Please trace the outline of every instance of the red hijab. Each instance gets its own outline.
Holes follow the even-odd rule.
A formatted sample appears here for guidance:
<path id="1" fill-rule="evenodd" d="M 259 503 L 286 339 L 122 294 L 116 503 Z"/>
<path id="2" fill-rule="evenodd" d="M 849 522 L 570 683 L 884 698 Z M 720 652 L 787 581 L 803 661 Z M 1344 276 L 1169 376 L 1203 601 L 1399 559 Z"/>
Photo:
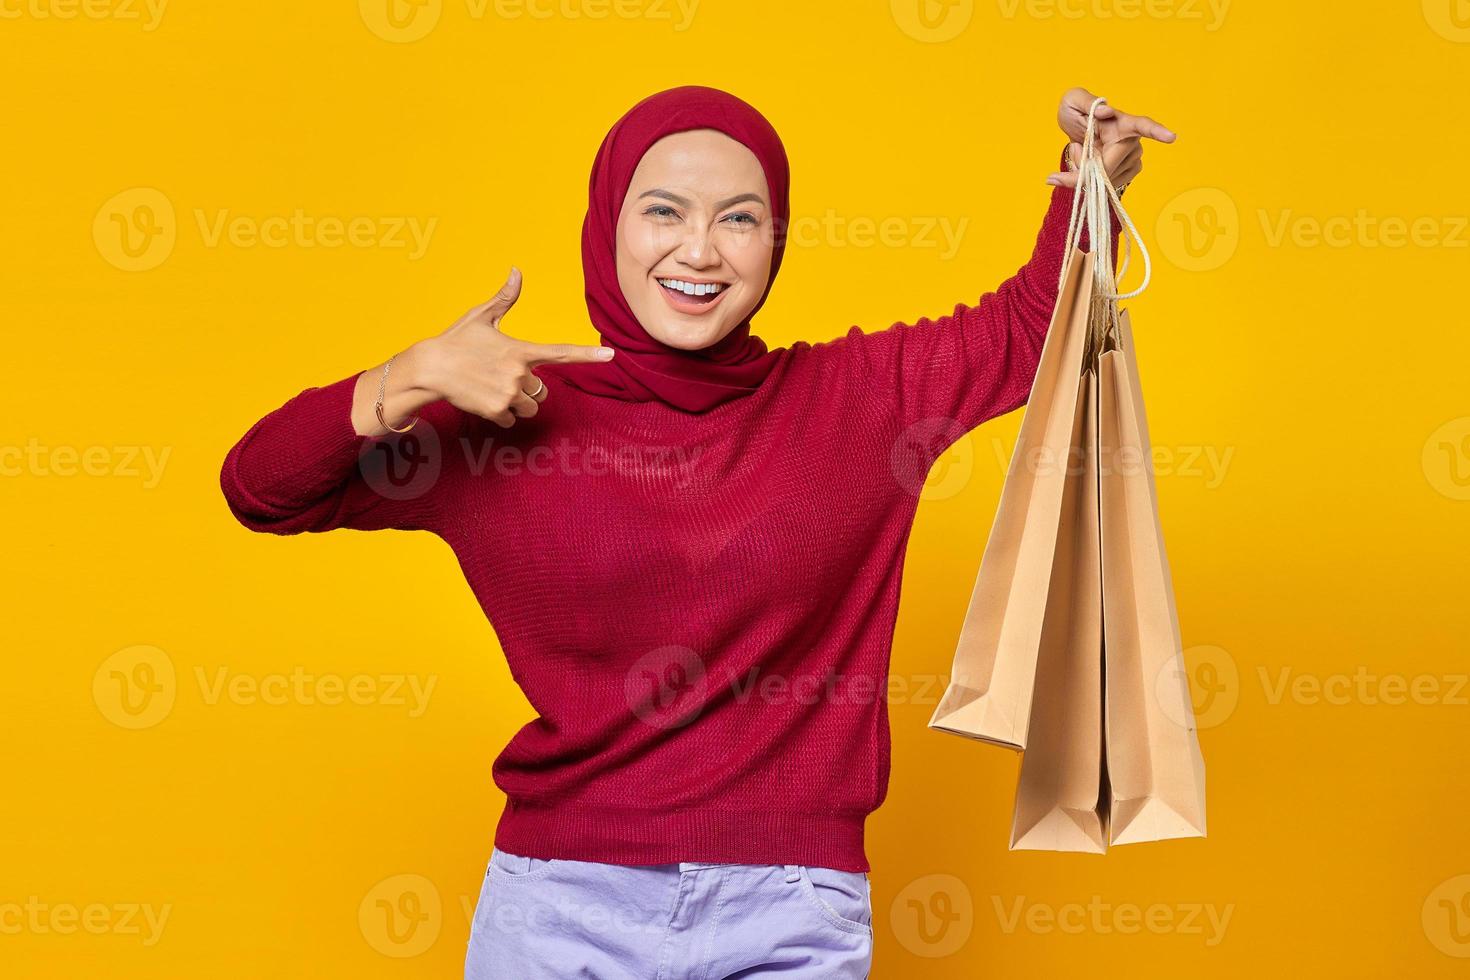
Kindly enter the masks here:
<path id="1" fill-rule="evenodd" d="M 556 373 L 586 392 L 631 401 L 660 401 L 685 412 L 701 412 L 755 391 L 773 368 L 779 355 L 750 332 L 750 319 L 764 304 L 781 263 L 789 214 L 789 170 L 784 148 L 772 125 L 754 108 L 727 92 L 700 86 L 687 86 L 656 93 L 634 106 L 608 132 L 593 163 L 589 189 L 589 204 L 583 228 L 582 253 L 588 310 L 604 344 L 618 351 L 612 362 L 559 367 Z M 716 129 L 743 144 L 758 158 L 767 180 L 776 232 L 768 287 L 745 320 L 715 345 L 693 352 L 667 346 L 649 335 L 634 316 L 619 285 L 616 260 L 616 226 L 635 168 L 652 145 L 668 135 L 697 129 Z"/>

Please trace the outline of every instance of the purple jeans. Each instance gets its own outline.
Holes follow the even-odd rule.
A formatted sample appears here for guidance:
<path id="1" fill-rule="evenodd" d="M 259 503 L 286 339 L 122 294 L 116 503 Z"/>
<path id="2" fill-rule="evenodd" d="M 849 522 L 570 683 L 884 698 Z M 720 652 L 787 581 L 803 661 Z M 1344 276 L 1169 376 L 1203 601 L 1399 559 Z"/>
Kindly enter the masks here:
<path id="1" fill-rule="evenodd" d="M 528 858 L 497 850 L 493 850 L 472 923 L 465 968 L 465 980 L 719 980 L 779 975 L 784 980 L 860 980 L 868 976 L 872 953 L 870 887 L 867 874 L 807 866 L 702 863 L 626 866 L 572 860 Z"/>

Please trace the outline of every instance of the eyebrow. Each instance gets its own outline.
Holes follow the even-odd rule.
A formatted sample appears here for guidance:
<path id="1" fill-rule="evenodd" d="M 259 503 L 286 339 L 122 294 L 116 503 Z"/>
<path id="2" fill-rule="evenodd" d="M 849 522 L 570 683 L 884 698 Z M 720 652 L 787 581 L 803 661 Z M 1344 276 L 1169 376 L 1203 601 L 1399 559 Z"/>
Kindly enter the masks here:
<path id="1" fill-rule="evenodd" d="M 755 193 L 744 193 L 723 200 L 716 203 L 715 210 L 719 211 L 739 203 L 750 201 L 765 205 L 765 200 L 759 195 Z M 664 189 L 652 189 L 641 194 L 639 198 L 654 197 L 668 200 L 685 207 L 691 207 L 691 202 L 687 199 Z"/>

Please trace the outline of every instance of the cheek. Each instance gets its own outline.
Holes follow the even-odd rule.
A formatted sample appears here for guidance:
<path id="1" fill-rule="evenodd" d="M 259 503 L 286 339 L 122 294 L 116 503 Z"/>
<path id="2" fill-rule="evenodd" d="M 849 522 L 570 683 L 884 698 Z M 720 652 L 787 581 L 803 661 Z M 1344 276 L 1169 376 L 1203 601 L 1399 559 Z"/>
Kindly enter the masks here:
<path id="1" fill-rule="evenodd" d="M 743 284 L 758 296 L 763 290 L 768 279 L 773 250 L 772 245 L 755 233 L 727 243 L 722 252 L 725 259 L 733 268 Z"/>
<path id="2" fill-rule="evenodd" d="M 620 226 L 618 234 L 618 263 L 620 274 L 645 273 L 656 266 L 672 248 L 670 237 L 665 230 L 650 224 L 639 222 L 631 222 Z"/>

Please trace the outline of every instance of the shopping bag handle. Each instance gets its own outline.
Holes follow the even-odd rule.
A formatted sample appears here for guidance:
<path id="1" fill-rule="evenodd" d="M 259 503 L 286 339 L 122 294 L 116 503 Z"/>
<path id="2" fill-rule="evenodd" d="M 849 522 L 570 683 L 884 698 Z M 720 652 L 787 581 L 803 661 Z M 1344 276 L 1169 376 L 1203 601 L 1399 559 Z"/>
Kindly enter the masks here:
<path id="1" fill-rule="evenodd" d="M 1094 256 L 1094 279 L 1098 296 L 1113 303 L 1139 296 L 1147 287 L 1151 278 L 1151 259 L 1139 232 L 1122 204 L 1118 193 L 1109 179 L 1096 146 L 1096 111 L 1107 99 L 1098 96 L 1089 107 L 1081 153 L 1077 166 L 1077 185 L 1073 198 L 1066 241 L 1066 251 L 1059 279 L 1059 293 L 1064 285 L 1073 252 L 1079 248 L 1083 229 L 1089 229 Z M 1116 293 L 1118 280 L 1126 273 L 1132 245 L 1136 242 L 1144 267 L 1143 282 L 1135 289 L 1126 293 Z M 1122 263 L 1115 276 L 1111 252 L 1111 235 L 1107 233 L 1109 207 L 1117 215 L 1126 230 Z"/>

